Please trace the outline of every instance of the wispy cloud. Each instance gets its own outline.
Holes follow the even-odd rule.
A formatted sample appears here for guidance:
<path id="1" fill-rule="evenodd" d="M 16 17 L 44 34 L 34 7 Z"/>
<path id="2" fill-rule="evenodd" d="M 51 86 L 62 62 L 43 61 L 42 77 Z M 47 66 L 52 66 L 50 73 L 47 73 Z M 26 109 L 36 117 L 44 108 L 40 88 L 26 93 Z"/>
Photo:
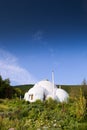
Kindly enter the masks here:
<path id="1" fill-rule="evenodd" d="M 40 30 L 37 30 L 37 31 L 33 33 L 32 38 L 33 43 L 37 45 L 37 47 L 38 47 L 43 50 L 46 49 L 47 49 L 48 43 L 45 38 L 45 34 L 44 31 Z"/>
<path id="2" fill-rule="evenodd" d="M 7 78 L 9 78 L 11 82 L 12 85 L 12 83 L 21 84 L 29 84 L 37 82 L 36 81 L 36 80 L 25 68 L 21 67 L 18 63 L 18 59 L 14 56 L 8 52 L 4 50 L 0 49 L 0 76 L 1 74 L 4 79 Z"/>
<path id="3" fill-rule="evenodd" d="M 32 37 L 33 37 L 33 40 L 39 40 L 39 41 L 43 39 L 43 32 L 39 30 L 40 31 L 35 32 Z"/>

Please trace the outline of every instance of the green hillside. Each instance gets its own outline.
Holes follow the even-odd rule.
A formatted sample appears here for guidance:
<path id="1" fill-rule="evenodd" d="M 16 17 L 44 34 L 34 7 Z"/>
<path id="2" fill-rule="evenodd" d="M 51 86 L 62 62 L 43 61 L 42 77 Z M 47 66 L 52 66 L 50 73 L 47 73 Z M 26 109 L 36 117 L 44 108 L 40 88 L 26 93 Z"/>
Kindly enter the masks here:
<path id="1" fill-rule="evenodd" d="M 77 96 L 75 97 L 79 96 L 80 92 L 80 90 L 82 90 L 83 94 L 87 100 L 87 85 L 62 85 L 61 88 L 62 88 L 68 92 L 71 96 Z"/>
<path id="2" fill-rule="evenodd" d="M 18 88 L 20 88 L 21 89 L 23 93 L 27 92 L 29 89 L 33 87 L 33 85 L 31 84 L 29 85 L 18 85 L 13 87 Z"/>

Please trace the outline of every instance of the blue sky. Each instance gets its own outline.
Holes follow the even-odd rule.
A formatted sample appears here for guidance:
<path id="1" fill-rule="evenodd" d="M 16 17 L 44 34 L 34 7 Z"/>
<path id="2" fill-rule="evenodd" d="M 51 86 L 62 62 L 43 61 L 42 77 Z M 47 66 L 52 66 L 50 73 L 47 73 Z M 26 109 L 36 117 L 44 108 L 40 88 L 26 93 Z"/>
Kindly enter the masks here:
<path id="1" fill-rule="evenodd" d="M 0 73 L 3 78 L 9 78 L 12 85 L 21 84 L 26 84 L 35 83 L 35 82 L 43 79 L 47 79 L 51 80 L 51 73 L 54 69 L 55 79 L 55 84 L 80 84 L 85 77 L 87 80 L 87 4 L 86 0 L 49 0 L 19 0 L 15 1 L 9 0 L 1 0 L 0 3 Z"/>

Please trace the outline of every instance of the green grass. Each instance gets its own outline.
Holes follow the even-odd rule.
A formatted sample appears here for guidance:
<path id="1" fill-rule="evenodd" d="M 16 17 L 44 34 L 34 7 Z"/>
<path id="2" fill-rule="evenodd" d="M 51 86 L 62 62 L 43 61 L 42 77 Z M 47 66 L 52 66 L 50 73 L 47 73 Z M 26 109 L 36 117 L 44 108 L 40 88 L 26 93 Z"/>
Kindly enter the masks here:
<path id="1" fill-rule="evenodd" d="M 85 106 L 84 101 L 82 95 L 80 97 L 76 98 L 71 98 L 67 104 L 65 103 L 58 103 L 57 101 L 53 101 L 52 99 L 42 102 L 39 100 L 33 103 L 26 102 L 23 100 L 19 100 L 18 98 L 9 100 L 7 99 L 1 99 L 0 102 L 0 110 L 2 109 L 4 110 L 0 111 L 0 130 L 7 130 L 10 128 L 14 128 L 17 130 L 34 130 L 32 129 L 38 130 L 36 129 L 45 130 L 66 130 L 86 130 L 87 128 L 87 119 L 86 114 L 87 116 L 87 111 L 84 110 L 87 109 L 83 106 Z M 80 110 L 79 108 L 80 106 Z"/>
<path id="2" fill-rule="evenodd" d="M 17 130 L 34 130 L 32 129 L 38 130 L 36 129 L 43 130 L 65 130 L 87 130 L 87 102 L 86 98 L 87 92 L 87 86 L 75 85 L 61 85 L 61 88 L 65 89 L 69 94 L 70 96 L 69 102 L 67 104 L 65 103 L 59 103 L 56 101 L 54 101 L 51 99 L 48 100 L 43 102 L 39 101 L 39 100 L 33 103 L 30 103 L 23 100 L 19 100 L 19 98 L 9 99 L 0 99 L 0 130 L 7 130 L 10 128 L 14 128 Z M 15 86 L 16 88 L 20 88 L 23 92 L 24 93 L 30 89 L 33 85 L 21 85 L 19 86 Z"/>

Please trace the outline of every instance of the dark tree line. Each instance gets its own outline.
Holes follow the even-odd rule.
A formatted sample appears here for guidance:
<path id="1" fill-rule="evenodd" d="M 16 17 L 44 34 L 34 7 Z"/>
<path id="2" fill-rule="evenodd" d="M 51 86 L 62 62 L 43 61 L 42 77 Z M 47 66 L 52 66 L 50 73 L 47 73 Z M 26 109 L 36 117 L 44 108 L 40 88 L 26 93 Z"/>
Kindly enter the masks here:
<path id="1" fill-rule="evenodd" d="M 10 99 L 14 97 L 20 96 L 22 93 L 22 92 L 18 87 L 17 89 L 11 86 L 10 85 L 10 80 L 8 79 L 3 80 L 1 74 L 0 76 L 0 98 L 9 98 Z"/>

